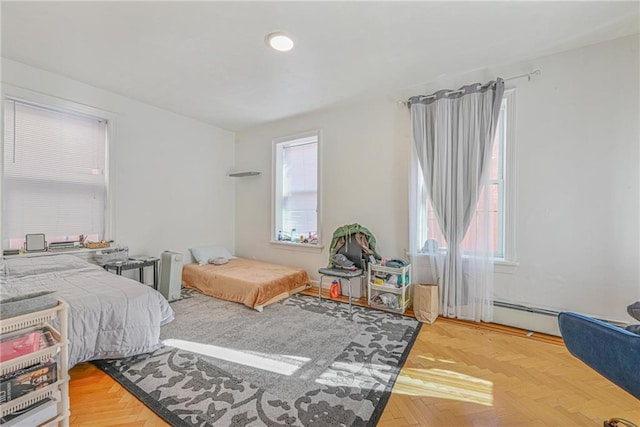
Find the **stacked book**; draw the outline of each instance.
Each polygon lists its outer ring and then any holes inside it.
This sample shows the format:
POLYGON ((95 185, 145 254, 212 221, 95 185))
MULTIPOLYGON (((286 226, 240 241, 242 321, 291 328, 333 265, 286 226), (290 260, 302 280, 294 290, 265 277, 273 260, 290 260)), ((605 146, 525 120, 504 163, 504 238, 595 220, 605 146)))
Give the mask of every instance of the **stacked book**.
MULTIPOLYGON (((0 375, 0 404, 4 404, 55 383, 58 379, 57 362, 53 358, 19 369, 0 375)), ((0 364, 14 361, 20 363, 19 358, 23 358, 57 344, 49 328, 45 327, 35 327, 4 336, 0 340, 0 364)), ((57 413, 57 400, 53 396, 44 398, 25 408, 17 410, 0 418, 0 426, 4 427, 17 426, 35 426, 55 417, 57 413)))
POLYGON ((7 374, 0 377, 0 403, 4 403, 20 397, 33 391, 41 389, 57 381, 57 363, 53 360, 49 360, 7 374))

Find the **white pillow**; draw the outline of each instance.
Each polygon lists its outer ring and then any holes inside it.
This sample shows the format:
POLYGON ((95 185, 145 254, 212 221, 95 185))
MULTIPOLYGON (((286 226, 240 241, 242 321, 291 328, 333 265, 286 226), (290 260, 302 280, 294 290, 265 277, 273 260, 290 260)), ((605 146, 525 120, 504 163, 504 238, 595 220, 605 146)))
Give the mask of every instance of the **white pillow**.
POLYGON ((205 246, 193 248, 190 248, 191 253, 196 262, 201 265, 207 264, 209 259, 221 257, 229 259, 236 259, 228 250, 221 246, 211 245, 213 246, 205 246))
POLYGON ((213 257, 215 258, 210 258, 208 261, 209 264, 219 265, 223 265, 228 263, 229 259, 228 259, 225 257, 213 257))

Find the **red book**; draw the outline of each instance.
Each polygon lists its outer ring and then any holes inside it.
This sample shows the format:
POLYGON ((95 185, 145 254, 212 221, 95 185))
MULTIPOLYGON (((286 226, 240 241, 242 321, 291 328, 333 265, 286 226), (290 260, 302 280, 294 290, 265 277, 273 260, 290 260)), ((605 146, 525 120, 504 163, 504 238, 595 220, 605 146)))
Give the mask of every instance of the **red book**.
POLYGON ((6 362, 21 356, 34 352, 51 345, 52 339, 48 330, 44 329, 40 329, 28 333, 12 336, 0 342, 0 362, 6 362))

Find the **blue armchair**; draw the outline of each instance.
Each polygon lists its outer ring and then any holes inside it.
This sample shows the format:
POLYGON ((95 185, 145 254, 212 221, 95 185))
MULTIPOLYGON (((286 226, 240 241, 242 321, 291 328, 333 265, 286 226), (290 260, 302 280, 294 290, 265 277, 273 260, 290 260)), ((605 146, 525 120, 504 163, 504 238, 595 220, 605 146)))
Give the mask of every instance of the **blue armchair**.
POLYGON ((631 332, 596 319, 575 313, 565 312, 559 314, 558 320, 561 334, 569 352, 602 375, 640 400, 640 335, 631 332))

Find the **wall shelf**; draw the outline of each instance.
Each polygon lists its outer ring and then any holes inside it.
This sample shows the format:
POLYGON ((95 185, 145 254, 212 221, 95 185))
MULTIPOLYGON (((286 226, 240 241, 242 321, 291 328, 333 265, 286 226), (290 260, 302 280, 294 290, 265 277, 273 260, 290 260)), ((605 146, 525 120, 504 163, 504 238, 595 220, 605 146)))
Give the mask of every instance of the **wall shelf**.
POLYGON ((229 173, 228 176, 231 177, 241 177, 256 176, 261 174, 261 172, 253 171, 248 171, 244 172, 239 172, 229 173))

